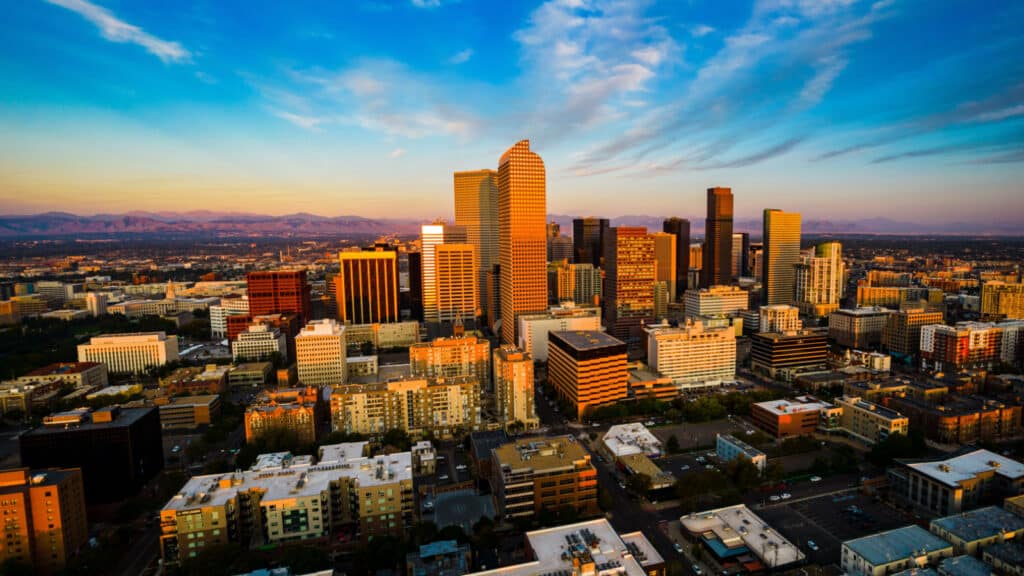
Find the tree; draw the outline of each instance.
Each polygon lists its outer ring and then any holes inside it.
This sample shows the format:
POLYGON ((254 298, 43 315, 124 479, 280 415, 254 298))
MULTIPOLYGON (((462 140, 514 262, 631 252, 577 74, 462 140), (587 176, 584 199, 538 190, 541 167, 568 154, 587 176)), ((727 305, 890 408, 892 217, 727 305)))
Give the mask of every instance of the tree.
POLYGON ((331 567, 331 562, 329 557, 325 551, 319 548, 308 546, 287 546, 281 553, 279 562, 282 566, 286 566, 291 569, 291 573, 296 574, 305 574, 327 569, 331 567))
POLYGON ((680 452, 680 445, 678 439, 675 434, 671 434, 666 443, 666 448, 668 452, 674 454, 680 452))
POLYGON ((873 464, 880 467, 889 466, 895 459, 908 458, 923 455, 927 448, 923 434, 919 430, 913 429, 908 435, 894 434, 873 446, 867 456, 867 460, 873 464))

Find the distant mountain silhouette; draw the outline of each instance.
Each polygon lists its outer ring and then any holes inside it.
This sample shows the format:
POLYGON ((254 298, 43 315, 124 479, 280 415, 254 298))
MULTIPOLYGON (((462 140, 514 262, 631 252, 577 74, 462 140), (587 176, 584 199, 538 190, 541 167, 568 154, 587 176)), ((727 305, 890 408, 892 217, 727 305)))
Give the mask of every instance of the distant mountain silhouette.
MULTIPOLYGON (((77 215, 63 212, 50 212, 32 215, 0 216, 0 238, 137 234, 187 235, 196 234, 245 236, 288 235, 330 236, 337 235, 418 234, 420 225, 434 219, 375 219, 352 215, 330 217, 306 213, 300 213, 277 216, 249 213, 199 210, 186 212, 154 212, 136 211, 120 214, 77 215)), ((912 223, 878 217, 859 220, 804 220, 803 234, 827 235, 832 234, 927 234, 946 235, 969 234, 998 235, 1024 235, 1024 225, 1007 223, 980 223, 958 222, 927 224, 912 223)), ((611 218, 611 225, 644 226, 653 231, 661 229, 664 216, 625 215, 611 218)), ((736 232, 749 232, 754 237, 760 237, 762 222, 758 219, 737 219, 734 224, 736 232)), ((575 216, 560 214, 549 214, 548 221, 559 222, 563 234, 572 235, 572 221, 575 216)), ((691 230, 696 237, 703 234, 704 218, 690 216, 691 230)))

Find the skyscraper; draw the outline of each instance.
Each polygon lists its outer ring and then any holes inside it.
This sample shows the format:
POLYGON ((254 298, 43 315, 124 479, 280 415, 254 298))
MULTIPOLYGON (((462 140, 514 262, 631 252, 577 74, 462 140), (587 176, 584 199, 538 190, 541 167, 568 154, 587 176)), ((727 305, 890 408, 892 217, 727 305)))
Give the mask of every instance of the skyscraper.
POLYGON ((436 316, 427 315, 426 321, 441 323, 472 322, 479 314, 478 279, 475 250, 471 244, 446 244, 435 246, 436 282, 436 316))
POLYGON ((689 270, 691 266, 690 253, 690 221, 676 217, 672 217, 663 221, 663 232, 674 234, 676 238, 676 268, 675 291, 672 297, 674 301, 679 301, 688 288, 687 282, 689 270))
POLYGON ((832 241, 819 244, 815 247, 813 255, 803 257, 800 263, 796 265, 795 276, 795 301, 802 314, 815 317, 823 317, 839 309, 840 300, 843 294, 845 270, 841 254, 841 246, 839 242, 832 241))
POLYGON ((800 260, 801 217, 799 213, 786 212, 775 209, 765 209, 763 219, 763 231, 764 253, 763 264, 764 268, 762 276, 763 288, 762 305, 791 304, 795 299, 795 266, 800 260))
POLYGON ((601 259, 604 237, 609 228, 609 219, 589 217, 573 220, 573 238, 575 263, 590 263, 596 268, 602 266, 601 259))
POLYGON ((547 309, 546 241, 546 178, 543 160, 529 148, 529 140, 522 140, 506 151, 500 158, 498 173, 499 202, 500 288, 502 326, 501 341, 506 344, 516 343, 517 318, 521 313, 541 312, 547 309))
POLYGON ((444 244, 467 244, 467 234, 466 229, 460 226, 453 226, 440 222, 430 225, 422 225, 421 230, 421 274, 424 321, 430 323, 440 323, 440 318, 437 288, 438 278, 438 270, 436 252, 437 247, 444 244))
POLYGON ((487 291, 486 275, 499 261, 498 193, 497 174, 493 169, 454 172, 455 218, 455 225, 466 228, 466 241, 475 248, 478 262, 479 276, 477 281, 480 305, 485 311, 492 299, 487 291))
POLYGON ((701 275, 701 287, 729 284, 732 267, 733 202, 733 196, 730 188, 715 187, 707 189, 707 214, 705 226, 705 240, 703 248, 703 263, 701 275))
POLYGON ((254 316, 283 313, 293 313, 299 316, 301 325, 312 319, 311 289, 308 283, 305 270, 280 270, 278 271, 269 271, 251 272, 246 275, 250 315, 254 316))
POLYGON ((643 324, 654 319, 654 286, 656 274, 654 251, 654 240, 644 227, 620 227, 610 229, 605 239, 606 271, 603 295, 604 317, 609 333, 629 344, 634 351, 640 347, 640 330, 643 324))
POLYGON ((339 252, 340 268, 339 272, 333 279, 338 318, 342 322, 348 324, 363 324, 396 322, 400 320, 398 302, 399 297, 397 251, 378 249, 374 251, 339 252))
POLYGON ((651 235, 654 241, 654 245, 656 264, 656 281, 665 282, 668 289, 667 300, 675 301, 677 271, 676 267, 678 262, 676 250, 678 246, 677 239, 674 234, 663 232, 656 232, 651 235))
POLYGON ((750 246, 749 237, 749 233, 732 233, 732 278, 737 279, 741 277, 746 277, 750 275, 748 262, 750 246))

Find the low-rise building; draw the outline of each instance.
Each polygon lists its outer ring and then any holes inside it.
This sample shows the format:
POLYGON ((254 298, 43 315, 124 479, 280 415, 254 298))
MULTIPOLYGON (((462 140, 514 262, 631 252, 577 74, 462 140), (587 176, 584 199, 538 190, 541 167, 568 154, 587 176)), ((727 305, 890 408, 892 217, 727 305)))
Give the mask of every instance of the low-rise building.
POLYGON ((244 419, 246 442, 250 443, 267 434, 277 431, 284 431, 294 435, 297 441, 304 445, 310 445, 316 442, 318 438, 319 423, 323 420, 323 404, 320 389, 315 387, 283 388, 264 391, 246 408, 244 419))
POLYGON ((662 375, 647 365, 640 362, 631 362, 628 367, 628 396, 637 399, 654 399, 668 402, 680 396, 680 390, 670 377, 662 375))
POLYGON ((839 424, 841 431, 854 438, 868 445, 883 441, 893 434, 907 434, 909 426, 909 419, 898 412, 878 404, 866 401, 856 397, 844 396, 835 400, 836 405, 842 409, 839 424))
POLYGON ((546 313, 536 314, 526 314, 518 316, 519 324, 519 347, 530 354, 538 362, 547 362, 549 344, 548 333, 553 332, 576 331, 601 331, 601 308, 594 306, 576 306, 569 303, 565 303, 559 306, 551 307, 546 313))
POLYGON ((979 441, 995 441, 1017 436, 1021 430, 1022 405, 1008 404, 992 399, 981 397, 946 396, 944 386, 927 387, 922 385, 912 386, 908 389, 915 395, 902 397, 895 396, 884 399, 885 405, 907 415, 911 427, 923 432, 925 437, 938 443, 953 445, 967 444, 979 441), (931 391, 932 399, 922 395, 931 391))
POLYGON ((202 368, 194 367, 179 368, 160 381, 160 385, 165 391, 166 395, 172 396, 182 394, 216 395, 225 393, 227 389, 227 376, 232 367, 211 364, 202 368))
POLYGON ((620 424, 611 426, 602 438, 601 443, 601 449, 612 462, 626 455, 642 454, 650 458, 658 458, 663 455, 662 442, 641 423, 633 423, 631 424, 620 424))
POLYGON ((346 339, 349 344, 357 344, 370 343, 377 349, 385 349, 407 347, 419 342, 420 328, 418 321, 404 321, 406 322, 386 323, 360 324, 346 325, 346 339))
POLYGON ((412 461, 414 474, 419 475, 431 475, 435 473, 437 462, 437 453, 432 443, 427 440, 423 440, 414 444, 411 449, 412 461))
POLYGON ((545 510, 556 512, 563 508, 570 508, 585 516, 597 513, 597 471, 591 461, 589 452, 570 436, 521 438, 492 450, 495 482, 494 489, 499 514, 505 519, 510 521, 520 518, 531 518, 545 510))
POLYGON ((455 540, 442 540, 419 546, 417 552, 411 552, 406 555, 407 576, 461 576, 470 572, 471 564, 471 549, 469 544, 460 544, 455 540))
POLYGON ((320 387, 345 384, 347 378, 345 326, 332 319, 324 319, 310 321, 295 338, 295 357, 298 379, 303 385, 320 387))
POLYGON ((1005 542, 985 547, 982 552, 982 558, 984 562, 993 568, 1000 574, 1004 574, 1014 576, 1024 576, 1024 544, 1017 542, 1005 542))
POLYGON ((804 560, 805 556, 801 550, 743 504, 689 514, 680 518, 681 526, 691 537, 698 538, 719 561, 747 552, 753 553, 762 566, 761 570, 774 571, 794 565, 804 560))
POLYGON ((892 311, 881 307, 866 307, 853 309, 842 309, 832 312, 829 316, 829 336, 836 344, 849 348, 860 349, 876 347, 881 344, 885 326, 892 311))
POLYGON ((111 373, 137 373, 178 360, 178 342, 176 336, 169 336, 162 332, 140 333, 93 336, 88 344, 80 344, 77 349, 79 362, 93 362, 105 364, 111 373))
POLYGON ((990 506, 935 519, 930 523, 930 532, 953 544, 955 553, 979 556, 981 548, 1007 541, 1019 541, 1024 534, 1024 518, 997 506, 990 506))
POLYGON ((827 329, 806 329, 786 333, 760 332, 751 336, 751 366, 754 371, 778 379, 791 380, 793 376, 801 372, 822 369, 827 366, 827 329))
POLYGON ((231 388, 238 387, 260 387, 264 386, 270 382, 273 371, 273 364, 269 362, 255 362, 253 363, 243 363, 232 366, 227 373, 228 383, 231 388))
POLYGON ((987 504, 998 504, 1004 497, 1024 493, 1024 464, 987 450, 979 449, 946 459, 936 460, 899 460, 896 465, 888 469, 890 493, 893 497, 916 508, 933 514, 952 515, 987 504))
POLYGON ((216 416, 220 413, 221 404, 220 395, 200 395, 198 396, 181 396, 158 399, 156 403, 159 409, 161 428, 165 430, 174 429, 194 429, 200 426, 211 424, 216 416))
POLYGON ((526 532, 526 548, 531 558, 520 564, 514 564, 471 574, 471 576, 525 576, 548 575, 594 575, 617 574, 624 576, 666 576, 666 562, 641 531, 619 535, 605 518, 526 532))
POLYGON ((767 458, 766 454, 743 441, 729 434, 716 434, 716 454, 720 460, 728 462, 737 459, 743 459, 752 463, 760 472, 764 472, 767 462, 767 458))
POLYGON ((841 410, 832 404, 820 401, 812 397, 807 396, 789 400, 778 400, 756 403, 751 406, 751 419, 754 424, 774 437, 781 439, 812 434, 819 429, 827 430, 837 428, 841 410))
POLYGON ((241 332, 231 344, 233 358, 235 362, 264 360, 277 354, 282 360, 287 361, 289 357, 287 335, 272 325, 260 322, 250 324, 245 330, 241 332))
POLYGON ((96 362, 62 362, 48 365, 28 373, 16 379, 19 384, 39 384, 56 382, 69 385, 75 388, 92 387, 102 388, 108 385, 107 365, 96 362))
POLYGON ((916 525, 912 525, 842 542, 840 564, 843 571, 849 576, 883 576, 909 568, 937 564, 940 559, 955 555, 952 544, 916 525))
POLYGON ((332 533, 349 527, 365 541, 375 536, 399 536, 411 525, 414 507, 411 455, 407 452, 367 457, 367 443, 358 442, 324 446, 320 449, 319 462, 314 465, 309 458, 293 459, 286 453, 262 459, 249 470, 231 473, 195 476, 161 509, 160 552, 165 563, 174 564, 194 557, 213 546, 236 543, 249 548, 300 541, 327 543, 332 533))

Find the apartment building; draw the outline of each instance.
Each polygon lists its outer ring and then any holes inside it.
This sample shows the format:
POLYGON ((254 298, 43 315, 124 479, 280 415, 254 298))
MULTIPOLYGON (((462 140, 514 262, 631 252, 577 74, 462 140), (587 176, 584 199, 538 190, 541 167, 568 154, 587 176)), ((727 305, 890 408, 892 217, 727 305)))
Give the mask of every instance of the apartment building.
POLYGON ((488 388, 491 380, 490 344, 487 340, 473 336, 438 338, 428 343, 413 344, 409 349, 409 358, 411 374, 416 377, 437 378, 472 377, 481 382, 484 388, 488 388))
POLYGON ((861 349, 877 348, 882 342, 882 336, 889 317, 893 312, 887 309, 879 307, 844 309, 836 310, 829 315, 828 329, 829 337, 837 344, 848 348, 861 349))
POLYGON ((344 384, 347 379, 345 326, 332 319, 313 320, 305 326, 295 338, 296 363, 298 379, 303 385, 319 387, 331 386, 344 384))
POLYGON ((844 396, 835 400, 835 405, 842 409, 839 424, 841 430, 856 439, 866 444, 872 444, 883 441, 893 434, 907 434, 909 426, 909 418, 892 409, 857 397, 844 396))
POLYGON ((285 431, 294 435, 297 441, 304 445, 310 445, 316 442, 319 437, 319 424, 324 418, 323 412, 324 406, 320 388, 310 386, 301 388, 282 388, 264 391, 245 409, 244 420, 246 442, 250 443, 267 434, 276 431, 285 431))
POLYGON ((530 355, 512 346, 506 345, 495 349, 493 354, 495 405, 498 419, 505 427, 522 425, 523 429, 533 429, 539 427, 539 419, 535 411, 534 364, 530 355))
POLYGON ((648 364, 659 373, 672 379, 673 383, 681 390, 712 387, 735 380, 737 348, 734 329, 730 327, 708 328, 700 321, 689 320, 686 324, 677 328, 655 328, 648 331, 648 364))
POLYGON ((0 509, 4 522, 2 529, 4 539, 0 541, 0 565, 10 562, 30 566, 34 574, 47 576, 61 572, 67 562, 89 539, 82 474, 79 468, 59 469, 39 469, 19 468, 0 471, 0 509))
POLYGON ((482 424, 480 403, 481 393, 480 381, 472 377, 462 377, 430 379, 412 377, 395 381, 364 384, 350 384, 334 388, 330 399, 333 430, 351 433, 382 434, 392 429, 400 429, 412 434, 431 433, 437 436, 448 437, 462 431, 479 430, 482 424))

